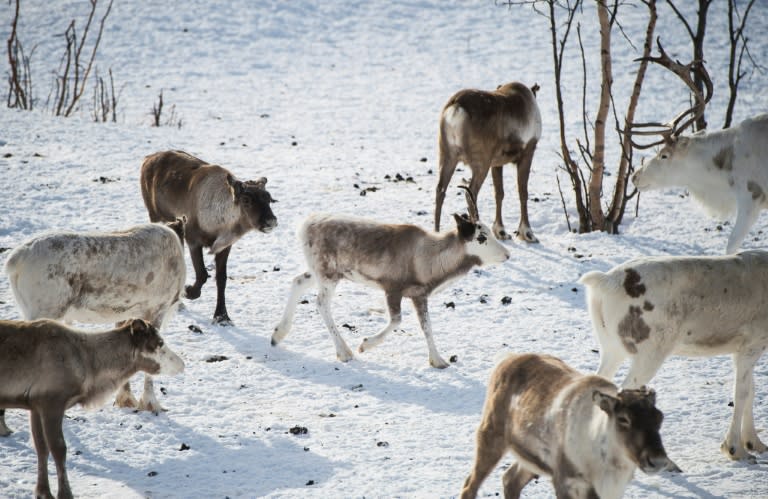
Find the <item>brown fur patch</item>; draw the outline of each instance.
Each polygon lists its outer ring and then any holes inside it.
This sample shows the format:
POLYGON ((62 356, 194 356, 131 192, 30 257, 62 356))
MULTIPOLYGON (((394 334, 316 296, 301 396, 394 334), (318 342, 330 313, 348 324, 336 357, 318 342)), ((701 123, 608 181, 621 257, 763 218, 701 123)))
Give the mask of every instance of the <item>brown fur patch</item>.
POLYGON ((765 200, 765 194, 761 186, 755 182, 751 180, 747 182, 747 189, 751 194, 753 200, 760 199, 765 200))
POLYGON ((732 171, 733 167, 733 148, 731 145, 720 150, 717 155, 713 156, 713 162, 718 169, 728 171, 732 171))
POLYGON ((626 276, 623 285, 628 295, 633 298, 637 298, 645 293, 646 289, 645 285, 641 283, 641 277, 637 271, 631 268, 625 270, 626 276))
POLYGON ((636 343, 640 343, 648 338, 650 333, 650 328, 642 318, 642 311, 640 307, 634 306, 630 306, 627 315, 619 322, 619 334, 625 347, 631 353, 637 353, 636 343))

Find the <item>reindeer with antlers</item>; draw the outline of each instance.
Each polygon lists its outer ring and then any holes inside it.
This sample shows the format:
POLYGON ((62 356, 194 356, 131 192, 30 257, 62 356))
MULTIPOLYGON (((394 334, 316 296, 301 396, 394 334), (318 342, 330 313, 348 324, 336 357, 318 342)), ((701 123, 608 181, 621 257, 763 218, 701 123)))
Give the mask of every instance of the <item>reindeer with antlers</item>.
POLYGON ((745 120, 731 128, 709 132, 700 131, 690 136, 681 136, 682 132, 690 126, 701 116, 712 95, 712 83, 701 60, 685 65, 671 59, 656 40, 661 56, 647 59, 665 67, 679 76, 694 93, 694 105, 667 123, 643 123, 633 125, 632 135, 659 135, 660 139, 649 144, 632 143, 635 148, 642 149, 664 144, 658 154, 635 172, 631 180, 640 191, 676 186, 685 187, 712 215, 724 218, 736 211, 736 220, 727 244, 726 253, 731 254, 736 252, 762 209, 768 208, 768 113, 745 120), (706 95, 693 84, 691 74, 699 74, 704 82, 706 95))
MULTIPOLYGON (((298 300, 311 286, 318 289, 317 303, 320 314, 334 342, 338 359, 344 362, 351 360, 353 355, 336 326, 331 314, 331 300, 339 280, 345 279, 373 286, 384 290, 389 313, 389 322, 378 334, 364 339, 359 348, 360 353, 369 350, 382 342, 401 322, 401 302, 404 296, 412 300, 429 349, 429 364, 437 369, 450 366, 439 354, 434 343, 428 309, 428 297, 467 273, 472 267, 504 262, 511 254, 494 236, 491 230, 473 215, 455 215, 456 229, 442 233, 428 232, 417 226, 405 224, 387 224, 363 219, 330 214, 315 214, 309 216, 298 233, 309 269, 294 278, 289 297, 282 320, 274 330, 271 342, 274 347, 290 332, 298 300)), ((474 197, 470 191, 467 197, 470 213, 477 213, 474 197)))

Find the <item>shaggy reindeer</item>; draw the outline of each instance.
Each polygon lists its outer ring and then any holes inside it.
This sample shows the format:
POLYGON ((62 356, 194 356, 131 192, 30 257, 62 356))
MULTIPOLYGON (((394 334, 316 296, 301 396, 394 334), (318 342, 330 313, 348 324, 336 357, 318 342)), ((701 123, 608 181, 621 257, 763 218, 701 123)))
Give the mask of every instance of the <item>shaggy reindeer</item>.
MULTIPOLYGON (((502 202, 504 195, 502 166, 513 162, 517 168, 517 183, 520 205, 520 221, 517 233, 517 238, 530 242, 538 242, 530 227, 527 208, 528 194, 527 186, 533 157, 542 129, 540 112, 536 102, 535 93, 539 87, 535 84, 531 89, 517 81, 503 85, 493 92, 469 89, 462 90, 451 97, 444 107, 440 117, 439 134, 439 174, 435 202, 435 231, 439 231, 442 206, 448 186, 459 161, 468 165, 472 172, 469 191, 475 200, 490 169, 492 174, 495 193, 496 211, 493 232, 498 239, 505 240, 512 238, 505 230, 502 218, 502 202)), ((476 205, 472 202, 471 215, 479 219, 476 205)))
POLYGON ((47 465, 49 452, 54 457, 58 477, 58 495, 59 499, 72 497, 66 470, 66 444, 62 430, 62 420, 67 409, 77 404, 87 407, 97 407, 136 372, 143 371, 152 375, 173 375, 183 371, 184 362, 165 345, 156 328, 144 321, 135 319, 113 330, 97 333, 73 330, 53 320, 21 321, 0 321, 0 395, 0 408, 29 409, 31 431, 37 455, 37 482, 34 495, 39 498, 51 498, 47 465))
POLYGON ((427 342, 430 366, 443 369, 449 365, 439 354, 434 344, 428 310, 428 296, 467 273, 473 266, 504 262, 509 258, 509 252, 493 236, 486 226, 474 220, 454 215, 457 228, 444 234, 430 233, 414 225, 395 225, 333 215, 317 214, 309 217, 304 223, 298 234, 310 270, 295 277, 282 320, 274 330, 271 343, 276 346, 290 331, 297 303, 301 295, 311 286, 319 288, 317 302, 320 313, 332 337, 338 359, 344 362, 353 359, 353 354, 341 336, 331 315, 331 300, 337 284, 342 278, 378 287, 385 292, 389 314, 389 323, 375 336, 365 338, 359 348, 360 352, 369 350, 382 342, 401 322, 401 302, 403 297, 411 298, 427 342))
POLYGON ((617 266, 605 273, 593 271, 584 275, 579 282, 586 286, 588 306, 596 336, 602 348, 598 374, 611 378, 625 358, 630 357, 631 363, 623 388, 642 386, 651 380, 666 358, 671 355, 704 356, 732 354, 735 366, 734 413, 721 450, 732 459, 754 459, 747 450, 764 453, 767 449, 756 433, 753 416, 754 386, 753 369, 768 344, 768 252, 750 251, 731 256, 720 256, 639 258, 617 266))
POLYGON ((209 164, 182 151, 166 151, 147 156, 142 164, 140 181, 143 199, 152 222, 167 221, 186 215, 187 223, 185 229, 186 239, 195 273, 195 283, 185 287, 185 297, 193 300, 199 298, 202 286, 209 277, 204 265, 202 250, 207 246, 215 257, 217 300, 213 321, 223 325, 232 324, 226 309, 225 292, 227 277, 227 262, 232 245, 250 230, 256 230, 267 233, 278 225, 269 203, 276 202, 265 188, 268 179, 262 177, 255 181, 239 181, 227 170, 220 166, 209 164))
POLYGON ((688 137, 680 136, 669 136, 664 146, 655 157, 636 171, 631 179, 640 191, 683 185, 713 215, 724 218, 736 211, 735 224, 728 239, 726 253, 731 254, 736 252, 762 210, 768 208, 768 161, 768 113, 746 120, 731 128, 706 133, 700 132, 688 137))
POLYGON ((553 356, 532 354, 512 354, 499 364, 490 378, 482 419, 477 432, 477 449, 473 470, 465 482, 461 495, 462 499, 474 498, 481 484, 508 450, 517 458, 503 476, 504 494, 507 499, 519 497, 522 489, 540 475, 551 475, 557 498, 620 498, 638 466, 647 474, 667 470, 680 471, 667 456, 659 432, 663 416, 655 406, 655 392, 643 389, 618 391, 615 385, 600 376, 583 375, 553 356))
MULTIPOLYGON (((167 225, 158 224, 143 224, 124 231, 107 233, 81 233, 59 232, 38 236, 17 247, 9 256, 5 268, 14 296, 24 319, 31 320, 43 318, 92 323, 105 323, 118 322, 137 317, 148 321, 159 330, 164 321, 172 315, 183 291, 185 270, 182 246, 183 234, 183 220, 178 220, 167 225)), ((154 393, 152 376, 145 376, 144 389, 140 403, 135 400, 127 380, 117 395, 116 404, 121 407, 132 407, 155 412, 163 410, 154 393)), ((0 436, 10 434, 4 420, 4 411, 0 408, 0 436)))

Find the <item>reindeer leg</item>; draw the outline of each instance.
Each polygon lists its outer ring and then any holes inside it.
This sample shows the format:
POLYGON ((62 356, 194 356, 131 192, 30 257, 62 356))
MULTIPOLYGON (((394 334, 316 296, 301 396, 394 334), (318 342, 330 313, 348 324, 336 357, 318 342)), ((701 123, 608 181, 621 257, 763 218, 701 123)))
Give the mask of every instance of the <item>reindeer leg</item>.
POLYGON ((469 209, 470 218, 474 217, 475 220, 480 220, 479 213, 476 203, 472 203, 469 198, 470 194, 477 200, 479 191, 487 177, 490 166, 489 163, 484 163, 480 164, 471 164, 472 176, 469 187, 469 193, 464 194, 467 198, 467 202, 469 209))
POLYGON ((380 332, 373 336, 365 338, 359 347, 358 351, 362 353, 373 348, 381 343, 387 335, 399 326, 401 322, 401 307, 402 295, 399 293, 386 293, 389 316, 389 322, 380 332))
POLYGON ((753 410, 755 392, 754 387, 754 369, 750 369, 747 381, 749 385, 749 393, 744 405, 744 414, 742 420, 742 444, 750 451, 760 454, 764 453, 768 451, 768 447, 760 440, 757 434, 754 423, 753 410))
POLYGON ((504 495, 505 499, 519 499, 522 489, 531 481, 539 476, 521 467, 519 463, 513 463, 503 475, 504 495))
POLYGON ((753 388, 751 383, 754 366, 762 353, 761 349, 757 352, 739 352, 734 355, 735 373, 734 396, 734 412, 729 429, 721 446, 721 451, 730 458, 736 460, 745 460, 755 461, 754 457, 743 446, 741 432, 746 403, 750 397, 750 392, 753 388))
POLYGON ((336 286, 336 282, 328 281, 319 282, 317 302, 320 314, 332 338, 336 351, 337 357, 341 362, 346 362, 354 358, 353 353, 345 342, 336 326, 331 313, 331 303, 333 294, 336 286))
POLYGON ((493 413, 488 413, 485 409, 483 418, 477 431, 476 444, 476 452, 475 459, 472 471, 465 481, 461 495, 461 499, 474 499, 480 486, 500 460, 506 450, 503 437, 504 433, 504 428, 499 428, 495 423, 493 417, 493 413))
POLYGON ((436 232, 439 232, 442 207, 444 200, 447 188, 457 166, 458 160, 453 154, 440 150, 439 178, 436 191, 435 204, 435 211, 434 228, 436 232))
POLYGON ((115 397, 115 405, 119 407, 126 408, 136 408, 140 405, 131 392, 130 381, 126 381, 119 389, 115 397))
POLYGON ((202 286, 207 280, 209 276, 204 264, 202 250, 202 245, 189 243, 189 251, 195 274, 195 281, 193 285, 187 285, 185 288, 185 298, 192 300, 199 298, 202 286))
POLYGON ((530 226, 527 207, 528 197, 528 183, 533 156, 535 151, 537 142, 535 140, 530 142, 525 148, 520 159, 517 164, 517 183, 520 206, 520 222, 517 233, 517 238, 532 243, 537 243, 538 239, 534 236, 530 226))
POLYGON ((56 465, 58 481, 58 488, 57 499, 72 499, 72 495, 66 469, 66 454, 67 448, 62 429, 62 422, 64 414, 63 409, 48 408, 41 415, 42 426, 46 444, 48 447, 56 465))
POLYGON ((153 377, 150 375, 145 373, 143 393, 137 409, 151 412, 156 415, 160 412, 168 410, 161 406, 155 394, 154 390, 153 377))
POLYGON ((271 345, 275 346, 284 339, 291 329, 296 307, 301 296, 311 287, 316 285, 315 279, 310 272, 306 272, 294 278, 281 322, 275 328, 271 340, 271 345))
POLYGON ((495 218, 492 229, 497 239, 502 240, 508 240, 512 238, 506 231, 503 223, 502 214, 502 204, 505 194, 503 184, 503 166, 497 166, 491 168, 493 184, 494 186, 496 209, 495 218))
POLYGON ((12 432, 8 427, 6 424, 5 419, 5 409, 0 409, 0 436, 3 437, 10 435, 12 432))
POLYGON ((737 252, 740 246, 750 229, 757 219, 761 210, 761 204, 764 197, 764 193, 757 199, 753 199, 751 195, 746 193, 737 199, 737 213, 734 226, 729 237, 726 250, 727 254, 733 254, 737 252))
POLYGON ((432 367, 443 369, 449 366, 449 363, 444 360, 437 351, 433 338, 431 323, 428 312, 428 304, 427 297, 422 296, 412 297, 412 301, 416 310, 418 318, 426 340, 429 352, 429 362, 432 367))
POLYGON ((30 410, 30 426, 37 457, 37 483, 35 489, 35 497, 40 498, 53 499, 50 489, 47 466, 49 450, 45 438, 40 413, 36 410, 30 410))
POLYGON ((213 321, 215 323, 223 326, 232 325, 232 321, 229 317, 226 309, 225 292, 227 277, 227 262, 232 246, 228 246, 215 255, 216 278, 217 292, 217 301, 213 321))

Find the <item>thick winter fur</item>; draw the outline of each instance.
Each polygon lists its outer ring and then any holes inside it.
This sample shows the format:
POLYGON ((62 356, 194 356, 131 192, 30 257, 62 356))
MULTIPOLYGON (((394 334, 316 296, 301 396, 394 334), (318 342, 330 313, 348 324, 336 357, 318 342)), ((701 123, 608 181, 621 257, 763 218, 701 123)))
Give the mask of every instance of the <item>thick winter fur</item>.
POLYGON ((518 498, 525 485, 540 475, 551 475, 557 498, 620 498, 638 466, 647 474, 677 468, 666 455, 659 432, 663 417, 655 405, 655 393, 644 389, 618 391, 615 385, 601 376, 583 375, 553 356, 533 354, 512 354, 499 364, 491 376, 481 422, 477 432, 476 458, 472 472, 466 480, 461 495, 463 499, 476 497, 480 485, 507 452, 511 452, 516 459, 503 476, 505 498, 518 498))
POLYGON ((119 387, 140 370, 152 375, 180 373, 184 367, 183 361, 165 345, 156 328, 144 320, 131 320, 114 330, 96 333, 73 330, 60 323, 51 320, 23 321, 0 321, 0 408, 29 409, 31 431, 38 458, 38 472, 35 496, 39 498, 51 498, 47 467, 49 453, 53 455, 58 475, 58 495, 59 499, 72 497, 65 464, 66 446, 62 430, 62 420, 66 409, 78 404, 88 407, 98 407, 119 387))
POLYGON ((598 374, 612 377, 624 359, 629 357, 631 364, 622 387, 631 388, 648 383, 669 355, 704 356, 732 354, 735 366, 734 411, 730 426, 721 448, 732 459, 755 459, 747 451, 766 452, 766 445, 757 437, 753 417, 754 381, 753 368, 768 345, 768 252, 750 251, 730 256, 672 257, 642 258, 629 261, 606 272, 589 272, 580 279, 587 289, 587 301, 595 332, 601 346, 601 358, 598 374))
MULTIPOLYGON (((502 165, 513 163, 517 166, 517 182, 520 205, 520 222, 516 237, 529 242, 537 241, 531 230, 527 210, 528 192, 527 187, 533 156, 542 131, 541 118, 534 91, 521 83, 513 82, 500 86, 495 92, 470 89, 461 90, 450 98, 444 107, 440 117, 439 132, 439 173, 435 205, 435 231, 439 231, 442 206, 445 194, 458 162, 462 162, 470 167, 472 174, 469 189, 475 199, 488 174, 491 169, 495 193, 496 211, 493 231, 498 240, 510 239, 502 220, 502 203, 504 196, 502 165)), ((475 219, 479 219, 479 213, 473 213, 475 219)))
POLYGON ((684 186, 712 215, 725 218, 736 211, 736 219, 727 243, 726 254, 732 254, 736 252, 762 210, 768 207, 766 195, 768 191, 768 113, 746 120, 731 128, 709 132, 702 131, 690 136, 671 139, 654 158, 640 168, 633 176, 633 182, 641 191, 674 186, 684 186))
POLYGON ((142 164, 140 181, 143 199, 152 222, 169 221, 185 215, 187 220, 185 235, 196 276, 194 284, 186 287, 186 298, 195 299, 200 296, 201 288, 208 278, 202 255, 203 248, 210 248, 210 253, 215 255, 217 294, 217 302, 213 321, 222 324, 231 324, 226 308, 225 291, 227 276, 227 261, 232 245, 249 231, 254 230, 266 233, 277 227, 277 220, 271 209, 272 197, 265 187, 267 179, 262 177, 255 181, 239 181, 225 168, 207 163, 182 151, 166 151, 147 156, 142 164))
POLYGON ((330 309, 335 287, 340 280, 346 279, 380 288, 385 292, 389 313, 389 324, 376 335, 365 339, 359 349, 360 353, 370 349, 382 342, 386 336, 401 323, 401 298, 406 297, 412 300, 428 345, 430 365, 442 369, 449 365, 439 354, 434 344, 427 303, 429 295, 467 273, 473 266, 504 262, 510 254, 493 236, 486 226, 455 215, 457 229, 441 234, 428 232, 416 226, 387 224, 362 219, 325 214, 315 214, 306 219, 298 235, 302 245, 309 270, 295 278, 282 320, 275 329, 271 340, 274 346, 290 332, 297 301, 310 286, 318 287, 318 306, 322 317, 333 339, 338 359, 345 362, 353 358, 353 354, 342 338, 332 318, 330 309))
MULTIPOLYGON (((186 273, 182 248, 183 222, 178 221, 167 224, 144 224, 119 232, 91 233, 55 232, 36 237, 20 245, 10 254, 5 267, 14 296, 24 319, 29 320, 44 318, 100 324, 115 323, 136 317, 147 320, 159 329, 165 320, 173 314, 183 291, 186 273)), ((146 376, 141 403, 135 400, 127 382, 118 395, 117 404, 124 407, 135 407, 156 412, 162 409, 154 394, 151 376, 146 376)), ((0 409, 0 435, 9 433, 0 409)))

